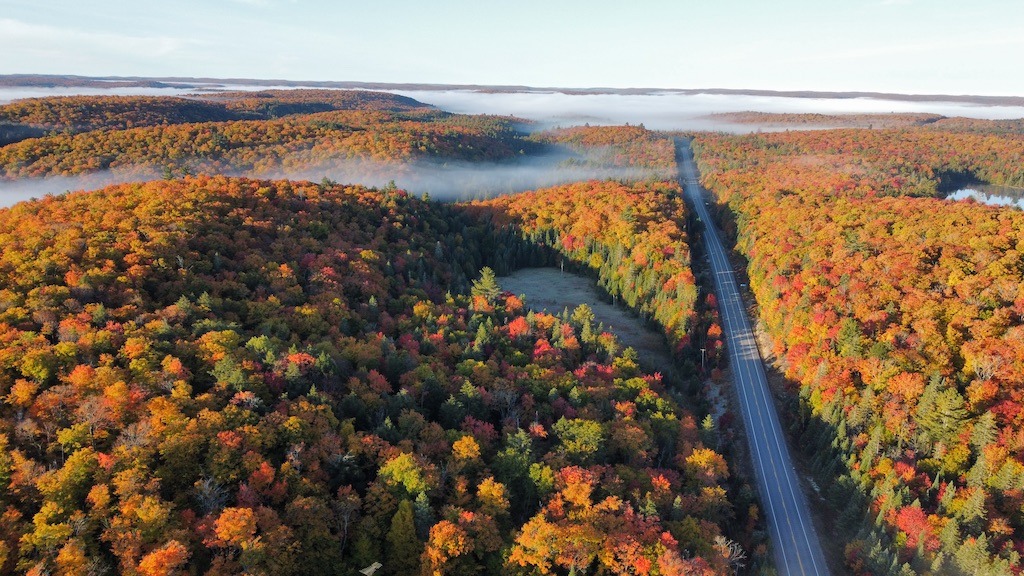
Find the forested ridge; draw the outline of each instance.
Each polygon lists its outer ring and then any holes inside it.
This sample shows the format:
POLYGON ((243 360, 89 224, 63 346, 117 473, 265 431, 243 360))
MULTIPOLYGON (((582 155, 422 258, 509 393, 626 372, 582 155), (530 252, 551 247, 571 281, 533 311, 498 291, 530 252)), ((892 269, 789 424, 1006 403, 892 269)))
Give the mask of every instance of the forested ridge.
POLYGON ((112 130, 148 126, 203 122, 214 122, 247 119, 272 119, 290 115, 340 110, 382 110, 395 112, 431 108, 412 99, 382 92, 324 90, 301 90, 270 90, 254 92, 221 92, 183 97, 148 96, 71 96, 22 99, 0 106, 0 124, 32 128, 46 132, 77 133, 100 129, 112 130))
POLYGON ((242 115, 232 111, 221 105, 182 98, 147 96, 69 96, 25 99, 0 106, 0 122, 11 125, 18 125, 37 129, 43 132, 79 133, 99 129, 122 129, 135 127, 209 121, 223 121, 241 119, 242 115))
MULTIPOLYGON (((325 175, 349 174, 363 181, 380 182, 424 177, 416 170, 425 169, 428 182, 440 174, 454 179, 462 167, 472 170, 481 163, 501 164, 522 170, 522 175, 512 174, 512 182, 541 170, 549 171, 548 179, 595 176, 625 178, 670 177, 674 166, 672 140, 638 126, 573 127, 527 134, 528 122, 510 117, 452 114, 401 96, 378 92, 322 90, 282 90, 203 94, 186 97, 56 97, 22 100, 0 107, 0 180, 74 176, 83 185, 99 186, 108 181, 148 180, 195 174, 215 174, 318 179, 325 175)), ((516 185, 501 186, 482 172, 476 176, 483 191, 515 190, 516 185)), ((464 186, 472 187, 473 174, 466 174, 464 186)))
POLYGON ((113 130, 96 130, 78 134, 58 134, 30 139, 0 148, 0 176, 7 179, 87 174, 110 169, 116 175, 147 177, 164 173, 172 175, 210 173, 276 174, 286 171, 324 171, 344 161, 364 161, 370 163, 398 163, 419 158, 440 158, 470 161, 513 159, 525 145, 507 119, 482 117, 462 117, 438 111, 393 112, 360 110, 356 111, 334 111, 269 120, 188 123, 113 130))
POLYGON ((847 563, 857 573, 1016 573, 1021 567, 1024 491, 1021 384, 1024 380, 1024 259, 1024 214, 1017 210, 936 199, 945 183, 978 180, 1007 185, 1024 183, 1024 139, 1003 133, 1005 123, 993 123, 991 132, 979 131, 984 122, 957 123, 969 129, 840 130, 744 136, 699 135, 694 144, 704 184, 718 196, 726 226, 735 235, 737 251, 748 259, 750 283, 765 328, 788 376, 799 385, 799 436, 840 515, 835 533, 848 535, 847 563))
POLYGON ((585 152, 591 163, 622 167, 641 167, 655 170, 660 177, 671 179, 676 168, 673 143, 671 139, 640 126, 622 125, 624 126, 578 126, 554 129, 532 134, 529 139, 544 143, 565 145, 575 150, 585 152))
POLYGON ((920 113, 899 113, 877 114, 864 113, 854 114, 790 113, 777 113, 747 111, 737 112, 714 113, 707 116, 711 119, 740 124, 756 124, 766 126, 784 126, 799 129, 832 127, 888 128, 925 125, 942 121, 947 118, 936 114, 920 113))

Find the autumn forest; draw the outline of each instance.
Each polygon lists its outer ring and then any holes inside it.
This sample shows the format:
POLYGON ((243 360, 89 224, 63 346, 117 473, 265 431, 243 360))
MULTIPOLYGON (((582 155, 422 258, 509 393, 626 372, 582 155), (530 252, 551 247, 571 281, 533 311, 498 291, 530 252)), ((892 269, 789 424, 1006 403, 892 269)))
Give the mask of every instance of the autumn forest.
POLYGON ((773 397, 832 572, 862 575, 1020 574, 1024 565, 1024 211, 945 197, 969 183, 1024 188, 1024 124, 921 114, 828 118, 819 115, 746 113, 731 120, 769 119, 785 131, 744 134, 651 131, 641 124, 546 126, 511 116, 457 114, 386 92, 298 89, 169 96, 73 96, 24 99, 0 106, 0 183, 91 177, 89 190, 53 193, 0 210, 0 575, 356 575, 777 574, 772 515, 752 459, 727 352, 729 344, 704 241, 714 227, 721 229, 769 370, 773 397), (584 303, 550 311, 502 288, 503 275, 540 266, 590 278, 603 300, 623 308, 662 341, 674 367, 658 371, 584 303), (440 170, 528 165, 551 157, 556 185, 450 203, 394 184, 426 162, 440 170), (679 154, 691 148, 713 222, 699 218, 684 193, 679 154), (327 177, 338 164, 357 165, 388 185, 368 186, 327 177))

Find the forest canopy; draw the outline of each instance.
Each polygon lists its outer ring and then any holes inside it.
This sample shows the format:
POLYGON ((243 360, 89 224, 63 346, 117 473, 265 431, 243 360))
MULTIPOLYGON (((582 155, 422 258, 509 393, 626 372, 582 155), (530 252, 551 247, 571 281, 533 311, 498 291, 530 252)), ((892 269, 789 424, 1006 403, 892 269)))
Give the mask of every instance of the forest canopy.
MULTIPOLYGON (((609 573, 726 574, 736 512, 726 493, 730 467, 657 375, 645 374, 609 334, 597 332, 584 307, 566 315, 538 314, 479 274, 487 231, 452 207, 418 200, 399 190, 217 177, 202 177, 119 186, 25 203, 0 212, 0 399, 0 478, 7 488, 0 493, 0 572, 62 573, 81 568, 143 574, 197 573, 350 574, 379 560, 385 574, 462 574, 479 570, 542 573, 599 568, 609 573)), ((644 222, 649 208, 644 191, 609 190, 644 222)), ((682 274, 688 260, 676 258, 673 265, 682 274)))
POLYGON ((847 563, 861 573, 885 573, 892 565, 916 572, 957 569, 965 573, 1020 570, 1024 476, 1021 384, 1024 380, 1024 268, 1024 212, 936 198, 944 186, 971 179, 1012 186, 1024 185, 1024 138, 1002 134, 1003 123, 954 122, 955 129, 847 130, 785 133, 739 137, 700 135, 695 146, 704 183, 717 195, 739 251, 749 260, 748 272, 762 322, 788 376, 800 385, 802 443, 810 449, 821 478, 833 484, 831 499, 842 513, 840 530, 854 535, 847 547, 847 563))

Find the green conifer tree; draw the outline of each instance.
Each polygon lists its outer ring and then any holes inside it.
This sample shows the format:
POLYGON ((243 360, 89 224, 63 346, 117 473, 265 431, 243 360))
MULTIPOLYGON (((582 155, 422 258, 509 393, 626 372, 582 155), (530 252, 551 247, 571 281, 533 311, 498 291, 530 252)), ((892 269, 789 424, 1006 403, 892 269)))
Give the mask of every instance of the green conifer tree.
POLYGON ((492 303, 502 291, 496 279, 494 271, 488 267, 482 268, 480 278, 473 281, 471 292, 473 296, 482 296, 492 303))
POLYGON ((420 557, 423 551, 423 543, 417 538, 414 514, 414 507, 411 501, 403 499, 392 519, 390 528, 386 536, 387 548, 385 552, 384 570, 385 574, 404 575, 420 573, 420 557))
POLYGON ((426 540, 430 529, 436 521, 435 516, 428 497, 425 492, 420 492, 417 497, 414 504, 414 521, 418 537, 422 540, 426 540))

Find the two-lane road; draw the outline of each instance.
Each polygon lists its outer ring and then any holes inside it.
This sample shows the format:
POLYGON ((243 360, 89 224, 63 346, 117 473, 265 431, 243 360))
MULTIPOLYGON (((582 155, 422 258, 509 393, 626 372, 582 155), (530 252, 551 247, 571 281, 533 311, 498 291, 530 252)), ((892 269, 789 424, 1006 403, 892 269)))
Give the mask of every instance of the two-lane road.
POLYGON ((809 511, 807 500, 801 490, 775 408, 770 396, 766 374, 739 292, 735 276, 717 230, 705 205, 705 195, 698 182, 689 142, 677 140, 677 156, 682 184, 704 226, 704 244, 709 255, 728 350, 759 491, 765 510, 777 571, 783 575, 825 575, 829 573, 809 511))

